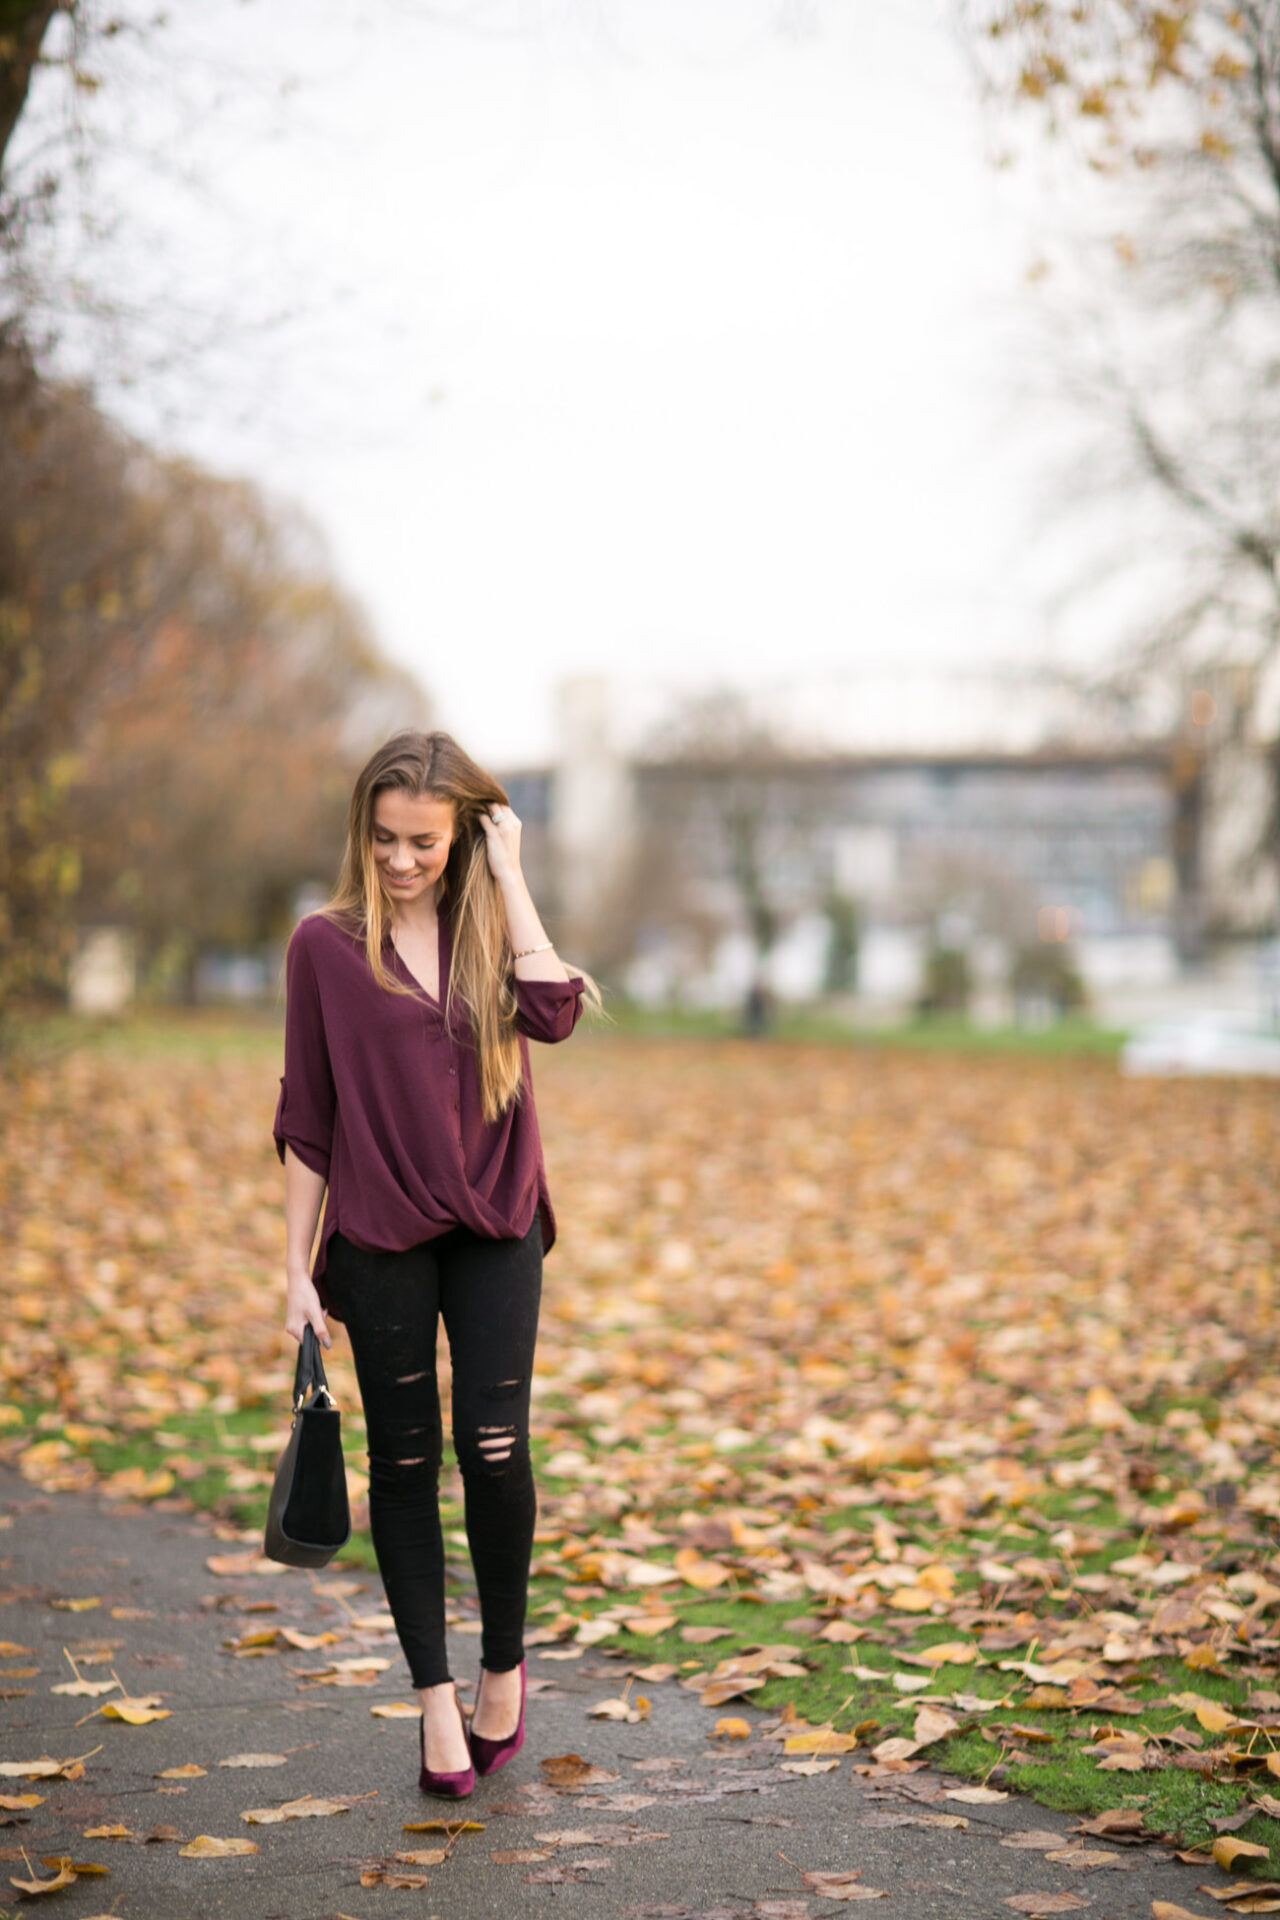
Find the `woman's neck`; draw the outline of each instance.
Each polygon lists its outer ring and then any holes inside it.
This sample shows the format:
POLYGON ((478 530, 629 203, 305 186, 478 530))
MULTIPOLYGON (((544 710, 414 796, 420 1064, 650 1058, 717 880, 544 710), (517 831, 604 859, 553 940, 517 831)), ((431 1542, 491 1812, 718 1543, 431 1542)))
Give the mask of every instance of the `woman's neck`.
POLYGON ((409 933, 428 933, 437 925, 439 908, 439 890, 436 886, 419 900, 405 903, 390 902, 390 923, 393 931, 399 930, 409 933))

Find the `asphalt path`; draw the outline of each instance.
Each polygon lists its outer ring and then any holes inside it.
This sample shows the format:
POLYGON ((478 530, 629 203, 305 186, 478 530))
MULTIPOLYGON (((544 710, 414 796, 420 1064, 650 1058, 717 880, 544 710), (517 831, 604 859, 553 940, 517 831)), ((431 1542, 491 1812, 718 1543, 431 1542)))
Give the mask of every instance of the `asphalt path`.
MULTIPOLYGON (((1226 1876, 1178 1862, 1166 1848, 1081 1837, 1075 1821, 1016 1796, 980 1804, 950 1798, 964 1783, 932 1771, 866 1780, 845 1757, 835 1770, 807 1777, 783 1769, 784 1749, 767 1714, 738 1701, 713 1713, 673 1681, 643 1687, 651 1712, 635 1724, 588 1717, 593 1704, 624 1692, 626 1670, 595 1647, 568 1661, 531 1649, 529 1735, 522 1753, 460 1804, 423 1797, 417 1789, 417 1718, 383 1718, 372 1709, 414 1698, 396 1640, 377 1619, 386 1604, 376 1574, 334 1567, 315 1575, 255 1566, 251 1543, 219 1537, 209 1522, 189 1513, 109 1503, 96 1495, 46 1494, 0 1469, 0 1763, 66 1762, 62 1776, 0 1778, 4 1800, 39 1794, 40 1805, 0 1811, 0 1920, 31 1907, 77 1920, 109 1913, 121 1920, 363 1920, 404 1914, 444 1920, 551 1913, 572 1920, 811 1920, 883 1894, 868 1910, 909 1920, 993 1920, 1014 1913, 1082 1912, 1094 1920, 1148 1920, 1158 1899, 1201 1913, 1221 1911, 1200 1887, 1226 1876), (54 1692, 78 1677, 89 1685, 118 1678, 127 1697, 167 1716, 132 1725, 97 1711, 118 1695, 54 1692), (230 1644, 279 1627, 304 1636, 341 1632, 340 1644, 235 1652, 230 1644), (64 1858, 104 1867, 45 1897, 20 1894, 12 1879, 51 1878, 64 1858), (253 1825, 242 1814, 316 1800, 345 1801, 344 1811, 253 1825), (182 1852, 201 1836, 254 1844, 254 1853, 200 1857, 182 1852), (337 1687, 325 1681, 327 1663, 364 1659, 390 1661, 337 1687), (720 1713, 742 1715, 753 1735, 730 1744, 709 1737, 720 1713), (481 1832, 410 1831, 416 1822, 465 1819, 484 1824, 481 1832), (828 1898, 806 1873, 855 1875, 828 1898), (419 1885, 361 1884, 373 1874, 408 1876, 419 1885), (444 1851, 443 1862, 405 1862, 397 1854, 444 1851), (243 1755, 279 1757, 275 1765, 225 1765, 243 1755), (576 1779, 571 1754, 593 1771, 576 1779)), ((464 1602, 450 1636, 450 1664, 468 1701, 478 1668, 477 1625, 464 1602)))

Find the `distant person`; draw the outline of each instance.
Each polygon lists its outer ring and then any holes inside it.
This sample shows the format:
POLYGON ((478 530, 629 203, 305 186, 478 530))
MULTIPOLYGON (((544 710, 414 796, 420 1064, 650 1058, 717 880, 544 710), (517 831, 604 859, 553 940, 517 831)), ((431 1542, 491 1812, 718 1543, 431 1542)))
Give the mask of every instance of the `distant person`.
POLYGON ((328 1348, 327 1314, 347 1324, 368 1428, 370 1525, 381 1576, 422 1711, 420 1788, 458 1798, 520 1750, 525 1734, 526 1672, 523 1639, 536 1504, 529 1449, 530 1395, 544 1256, 555 1236, 525 1042, 567 1039, 595 983, 565 968, 543 928, 520 869, 521 826, 502 787, 444 733, 400 732, 372 755, 354 783, 345 854, 334 898, 297 926, 288 947, 285 1069, 273 1133, 285 1168, 288 1332, 299 1342, 308 1323, 328 1348), (482 1612, 481 1668, 469 1731, 449 1672, 445 1631, 445 1560, 437 1491, 443 1434, 436 1373, 437 1316, 443 1315, 452 1359, 452 1435, 465 1487, 465 1522, 482 1612), (313 1271, 310 1258, 323 1203, 325 1220, 313 1271))
POLYGON ((748 1037, 760 1037, 768 1031, 772 1021, 772 1003, 770 994, 762 979, 757 975, 748 991, 743 1010, 743 1029, 748 1037))

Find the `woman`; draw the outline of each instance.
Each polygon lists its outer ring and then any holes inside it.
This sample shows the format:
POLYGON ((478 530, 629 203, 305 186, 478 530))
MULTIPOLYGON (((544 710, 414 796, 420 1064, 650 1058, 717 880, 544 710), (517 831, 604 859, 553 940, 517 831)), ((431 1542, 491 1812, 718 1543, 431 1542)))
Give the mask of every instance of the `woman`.
POLYGON ((401 732, 379 749, 356 778, 345 855, 334 899, 296 928, 288 949, 285 1065, 274 1133, 285 1171, 288 1333, 300 1341, 308 1323, 329 1347, 326 1314, 347 1323, 365 1413, 370 1465, 370 1523, 380 1571, 421 1707, 422 1791, 460 1798, 518 1751, 524 1740, 526 1677, 522 1640, 536 1503, 527 1436, 543 1255, 555 1238, 525 1043, 566 1039, 594 985, 561 964, 535 910, 520 867, 520 825, 502 788, 443 733, 401 732), (448 1669, 444 1621, 444 1555, 437 1492, 442 1443, 436 1364, 437 1315, 443 1315, 453 1363, 452 1426, 482 1617, 481 1672, 469 1735, 448 1669), (313 1270, 310 1258, 323 1202, 324 1224, 313 1270))

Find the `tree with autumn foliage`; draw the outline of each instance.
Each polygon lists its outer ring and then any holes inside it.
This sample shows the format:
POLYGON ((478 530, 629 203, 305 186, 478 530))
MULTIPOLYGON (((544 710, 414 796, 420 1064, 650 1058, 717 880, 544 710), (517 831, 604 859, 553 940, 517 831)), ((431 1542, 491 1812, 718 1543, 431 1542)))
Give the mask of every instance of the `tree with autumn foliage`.
POLYGON ((162 460, 104 419, 85 393, 41 381, 24 349, 0 353, 0 747, 0 1003, 60 988, 80 924, 105 921, 132 929, 143 960, 187 980, 197 955, 212 945, 251 945, 287 930, 288 901, 300 880, 328 877, 337 859, 351 773, 376 737, 425 717, 420 689, 380 657, 360 612, 333 582, 318 535, 298 516, 270 506, 246 483, 215 479, 187 463, 162 460))
MULTIPOLYGON (((1073 324, 1057 371, 1071 394, 1087 403, 1102 431, 1088 462, 1086 492, 1112 500, 1110 566, 1141 568, 1147 620, 1128 635, 1108 690, 1132 705, 1156 686, 1193 736, 1212 742, 1212 723, 1271 760, 1273 790, 1280 782, 1275 694, 1280 669, 1280 5, 1265 0, 961 0, 987 91, 1006 111, 1006 132, 1029 128, 1058 157, 1060 174, 1085 200, 1087 235, 1076 233, 1064 272, 1047 275, 1088 289, 1067 296, 1073 324)), ((1275 858, 1279 815, 1273 805, 1260 854, 1275 858)), ((1048 244, 1041 271, 1053 266, 1048 244)))

